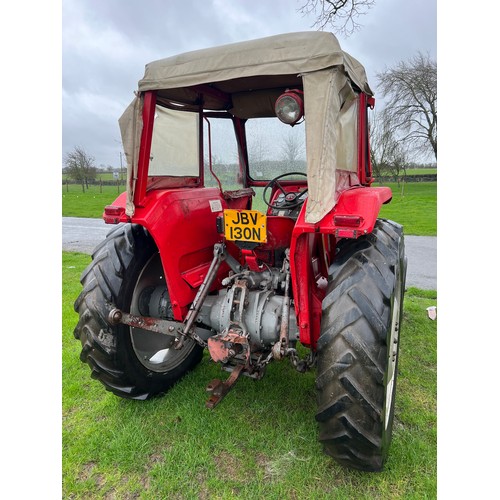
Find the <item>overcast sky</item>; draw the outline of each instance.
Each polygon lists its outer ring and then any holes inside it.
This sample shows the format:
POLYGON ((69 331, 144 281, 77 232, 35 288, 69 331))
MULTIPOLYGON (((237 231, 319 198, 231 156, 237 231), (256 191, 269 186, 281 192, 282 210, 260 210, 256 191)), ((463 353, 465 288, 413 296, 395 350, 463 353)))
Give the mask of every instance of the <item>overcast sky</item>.
MULTIPOLYGON (((146 1, 118 0, 63 0, 62 5, 62 155, 80 145, 95 159, 96 165, 108 165, 119 166, 121 146, 118 119, 131 100, 148 62, 191 50, 289 32, 311 30, 315 19, 312 15, 304 17, 298 10, 306 0, 150 0, 146 1)), ((436 0, 377 0, 375 6, 361 19, 362 29, 347 38, 338 35, 342 48, 364 64, 370 84, 377 98, 376 73, 421 51, 436 57, 436 0)))

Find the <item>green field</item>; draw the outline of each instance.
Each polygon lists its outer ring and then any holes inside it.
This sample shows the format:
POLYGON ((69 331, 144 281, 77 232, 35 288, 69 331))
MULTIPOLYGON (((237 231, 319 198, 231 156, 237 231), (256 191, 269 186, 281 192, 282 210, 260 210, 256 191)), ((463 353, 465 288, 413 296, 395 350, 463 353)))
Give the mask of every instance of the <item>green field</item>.
POLYGON ((82 193, 82 186, 71 184, 68 186, 64 185, 62 189, 62 213, 63 217, 79 217, 98 218, 102 217, 103 212, 106 205, 112 204, 118 195, 126 189, 122 186, 119 187, 115 186, 89 186, 89 189, 82 193))
MULTIPOLYGON (((116 181, 112 172, 100 172, 96 175, 95 182, 106 181, 116 181)), ((65 182, 68 178, 67 174, 63 173, 62 176, 62 181, 65 182)), ((126 177, 126 173, 122 173, 121 175, 120 173, 120 179, 124 179, 126 177)))
POLYGON ((405 300, 393 442, 386 470, 381 473, 363 473, 344 469, 323 454, 316 437, 314 373, 299 374, 286 362, 270 364, 264 379, 257 382, 244 377, 215 410, 205 409, 206 385, 214 378, 225 377, 220 368, 205 357, 201 365, 178 384, 164 397, 143 402, 120 399, 105 390, 100 383, 90 378, 90 368, 79 361, 81 346, 72 333, 78 318, 72 305, 80 291, 79 276, 91 259, 87 255, 63 252, 62 261, 63 298, 62 397, 63 421, 62 426, 63 498, 81 499, 98 498, 189 499, 427 499, 436 498, 437 477, 436 410, 436 334, 437 323, 427 319, 426 307, 437 304, 437 293, 409 288, 405 300))
MULTIPOLYGON (((406 170, 406 176, 423 175, 433 175, 437 174, 437 168, 410 168, 406 170)), ((391 177, 391 172, 381 172, 380 175, 386 177, 391 177)))
POLYGON ((413 169, 407 169, 406 171, 406 175, 433 175, 437 174, 437 168, 415 168, 413 169))
POLYGON ((390 203, 382 206, 380 213, 380 217, 391 219, 403 225, 406 234, 412 235, 429 236, 437 236, 437 182, 404 183, 404 194, 400 193, 402 188, 393 183, 385 184, 392 189, 393 197, 390 203))
MULTIPOLYGON (((433 182, 404 183, 404 194, 401 193, 401 188, 394 183, 386 184, 393 190, 393 198, 390 204, 383 206, 379 216, 389 218, 404 225, 405 234, 435 236, 437 232, 437 183, 433 182)), ((84 194, 80 185, 69 185, 69 191, 66 185, 62 187, 62 216, 100 218, 106 205, 113 203, 118 194, 118 188, 114 186, 92 186, 84 194)), ((259 210, 266 210, 261 197, 261 190, 255 190, 259 192, 254 200, 254 207, 259 210)), ((120 186, 120 191, 125 190, 120 186)))

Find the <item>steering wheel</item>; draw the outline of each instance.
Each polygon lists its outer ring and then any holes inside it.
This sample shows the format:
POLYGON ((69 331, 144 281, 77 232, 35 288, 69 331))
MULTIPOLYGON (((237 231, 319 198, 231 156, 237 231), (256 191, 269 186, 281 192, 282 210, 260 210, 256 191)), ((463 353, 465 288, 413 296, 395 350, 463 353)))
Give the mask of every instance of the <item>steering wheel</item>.
POLYGON ((271 208, 276 209, 284 209, 282 208, 290 209, 295 208, 302 204, 304 200, 301 198, 303 194, 307 192, 307 188, 301 191, 295 193, 291 192, 287 193, 279 182, 279 180, 289 176, 299 175, 307 178, 307 175, 301 172, 289 172, 276 177, 269 182, 265 187, 262 195, 264 203, 271 208), (283 204, 277 205, 276 202, 272 203, 266 199, 266 194, 268 190, 273 188, 275 185, 283 194, 285 198, 285 202, 283 204))

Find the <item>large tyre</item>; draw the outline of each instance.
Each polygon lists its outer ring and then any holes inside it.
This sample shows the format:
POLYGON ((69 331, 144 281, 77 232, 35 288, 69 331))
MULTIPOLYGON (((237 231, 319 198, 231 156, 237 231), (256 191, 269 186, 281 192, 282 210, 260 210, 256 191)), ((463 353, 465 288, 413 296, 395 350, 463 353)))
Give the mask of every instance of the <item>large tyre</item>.
POLYGON ((379 471, 383 468, 391 441, 399 347, 399 339, 406 271, 406 261, 402 226, 379 218, 372 233, 359 239, 341 241, 336 259, 329 269, 329 283, 322 307, 321 334, 317 345, 318 361, 317 369, 318 411, 316 416, 320 432, 319 439, 323 444, 325 452, 343 465, 365 471, 379 471))
POLYGON ((203 349, 188 339, 180 351, 169 348, 173 338, 120 324, 111 327, 107 320, 110 309, 115 306, 126 312, 170 319, 172 312, 158 251, 152 239, 142 226, 125 224, 110 232, 106 238, 94 251, 91 263, 82 274, 81 281, 83 289, 74 306, 80 317, 74 332, 75 337, 80 340, 83 348, 80 357, 82 361, 88 363, 91 369, 91 377, 100 381, 106 389, 121 397, 132 399, 146 399, 165 392, 202 359, 203 349))

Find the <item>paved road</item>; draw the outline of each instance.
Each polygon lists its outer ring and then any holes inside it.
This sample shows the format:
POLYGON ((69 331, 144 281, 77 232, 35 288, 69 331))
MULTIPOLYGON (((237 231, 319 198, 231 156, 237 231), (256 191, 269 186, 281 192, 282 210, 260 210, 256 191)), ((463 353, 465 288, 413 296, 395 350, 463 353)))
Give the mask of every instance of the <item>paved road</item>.
MULTIPOLYGON (((437 238, 424 236, 405 236, 406 254, 408 258, 407 285, 423 289, 437 290, 437 238)), ((62 240, 63 250, 70 251, 76 251, 90 254, 97 244, 105 238, 107 233, 116 226, 106 225, 102 219, 63 217, 62 222, 62 240)))

